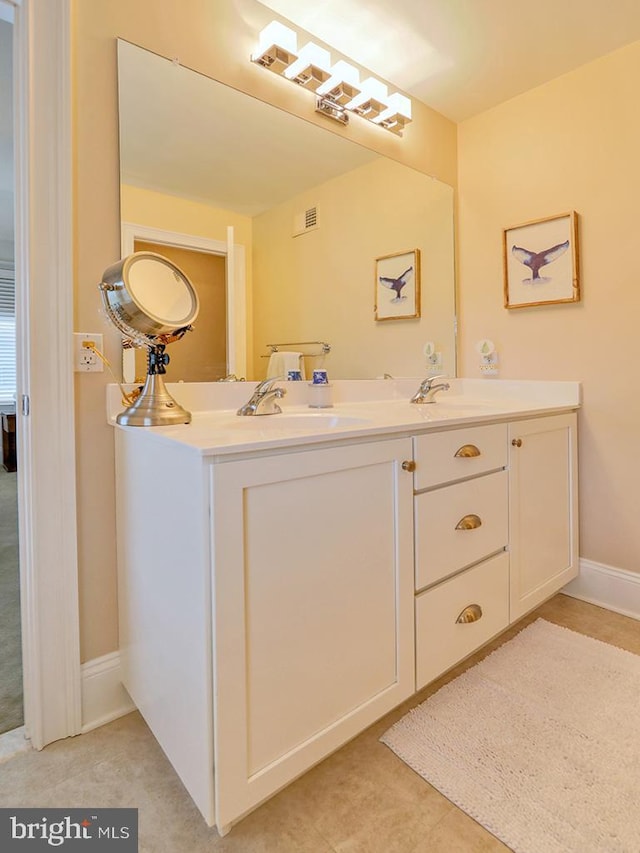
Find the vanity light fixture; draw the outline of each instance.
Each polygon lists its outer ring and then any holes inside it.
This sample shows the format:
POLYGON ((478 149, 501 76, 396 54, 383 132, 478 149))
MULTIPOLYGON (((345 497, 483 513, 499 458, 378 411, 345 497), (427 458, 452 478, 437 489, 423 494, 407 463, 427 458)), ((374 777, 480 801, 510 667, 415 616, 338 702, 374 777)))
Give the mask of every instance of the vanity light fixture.
POLYGON ((343 124, 343 125, 347 125, 349 121, 349 117, 344 107, 338 104, 328 97, 320 96, 316 98, 316 104, 315 111, 343 124))
POLYGON ((332 63, 329 51, 310 41, 298 51, 297 35, 293 30, 277 21, 272 21, 260 32, 258 46, 251 56, 252 61, 316 93, 316 111, 344 124, 349 122, 349 113, 353 113, 401 136, 405 126, 411 121, 411 100, 398 92, 388 95, 387 86, 371 76, 360 82, 358 69, 344 59, 332 63))
POLYGON ((339 60, 331 69, 331 77, 317 89, 318 96, 325 96, 341 106, 345 106, 353 100, 360 92, 359 72, 355 67, 343 60, 339 60))
POLYGON ((306 88, 316 92, 331 77, 331 61, 329 52, 310 41, 299 51, 298 58, 283 71, 283 75, 306 88))
POLYGON ((260 32, 258 46, 251 56, 251 60, 277 73, 283 73, 292 62, 297 59, 297 37, 294 31, 277 21, 273 21, 260 32))
POLYGON ((411 101, 405 96, 399 93, 394 93, 388 97, 388 108, 372 119, 376 123, 396 133, 401 133, 407 123, 411 121, 411 101))
POLYGON ((370 120, 374 119, 387 108, 388 94, 387 86, 374 78, 370 77, 364 80, 361 85, 361 91, 353 100, 346 104, 346 108, 353 111, 359 115, 370 120))

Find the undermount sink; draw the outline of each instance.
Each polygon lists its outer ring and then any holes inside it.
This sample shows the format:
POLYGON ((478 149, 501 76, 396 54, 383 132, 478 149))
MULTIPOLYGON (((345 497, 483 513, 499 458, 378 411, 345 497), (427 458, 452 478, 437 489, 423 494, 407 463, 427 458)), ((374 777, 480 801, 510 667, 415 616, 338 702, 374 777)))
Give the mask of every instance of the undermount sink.
POLYGON ((332 429, 359 425, 368 423, 368 419, 352 416, 343 415, 331 412, 325 412, 291 413, 283 412, 279 414, 237 417, 236 420, 244 424, 251 424, 255 427, 270 429, 332 429))

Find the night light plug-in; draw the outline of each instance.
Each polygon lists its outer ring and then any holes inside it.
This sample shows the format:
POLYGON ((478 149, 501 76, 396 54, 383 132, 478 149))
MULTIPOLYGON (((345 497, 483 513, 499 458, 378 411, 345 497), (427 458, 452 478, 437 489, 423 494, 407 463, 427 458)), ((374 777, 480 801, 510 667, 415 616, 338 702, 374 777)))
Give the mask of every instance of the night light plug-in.
POLYGON ((432 372, 439 373, 442 369, 442 353, 436 349, 436 346, 434 342, 429 341, 424 344, 423 351, 426 361, 426 367, 428 372, 432 372))
POLYGON ((494 342, 489 339, 481 339, 476 345, 476 350, 480 356, 479 368, 482 375, 487 375, 494 376, 498 374, 498 354, 494 342))

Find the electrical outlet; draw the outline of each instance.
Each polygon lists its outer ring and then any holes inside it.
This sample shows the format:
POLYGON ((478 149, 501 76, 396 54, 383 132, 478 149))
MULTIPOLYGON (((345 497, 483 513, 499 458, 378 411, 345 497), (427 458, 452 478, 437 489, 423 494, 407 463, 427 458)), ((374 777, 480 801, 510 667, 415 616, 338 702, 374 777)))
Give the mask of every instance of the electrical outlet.
POLYGON ((103 363, 94 350, 95 349, 102 351, 103 343, 103 335, 92 333, 74 333, 74 368, 75 372, 102 372, 104 368, 103 363))

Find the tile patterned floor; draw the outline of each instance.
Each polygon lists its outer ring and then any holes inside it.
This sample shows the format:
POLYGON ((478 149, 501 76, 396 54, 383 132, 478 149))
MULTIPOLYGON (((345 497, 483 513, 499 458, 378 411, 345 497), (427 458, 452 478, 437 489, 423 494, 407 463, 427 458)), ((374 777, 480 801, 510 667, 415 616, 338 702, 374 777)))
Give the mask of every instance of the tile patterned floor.
POLYGON ((408 710, 540 616, 545 619, 640 654, 639 622, 559 594, 481 651, 391 713, 247 817, 224 838, 207 827, 140 716, 136 712, 88 734, 53 744, 41 752, 22 752, 0 764, 0 806, 135 807, 139 809, 140 851, 155 853, 197 853, 201 851, 243 853, 453 853, 495 853, 509 849, 425 782, 377 740, 381 733, 408 710))

